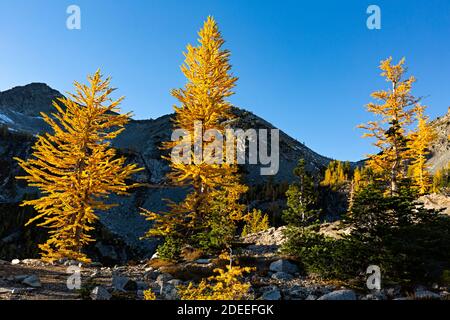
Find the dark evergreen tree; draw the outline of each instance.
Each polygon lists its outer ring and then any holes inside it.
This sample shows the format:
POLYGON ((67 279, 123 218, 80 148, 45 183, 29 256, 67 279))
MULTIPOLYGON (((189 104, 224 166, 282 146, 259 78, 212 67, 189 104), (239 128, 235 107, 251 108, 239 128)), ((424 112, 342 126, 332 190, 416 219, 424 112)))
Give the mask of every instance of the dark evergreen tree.
POLYGON ((304 159, 300 159, 297 166, 293 171, 294 175, 299 179, 297 181, 290 185, 286 193, 287 199, 287 209, 283 211, 283 219, 287 224, 297 226, 304 226, 315 220, 318 216, 319 212, 315 206, 318 196, 313 179, 307 172, 305 168, 305 163, 304 159))

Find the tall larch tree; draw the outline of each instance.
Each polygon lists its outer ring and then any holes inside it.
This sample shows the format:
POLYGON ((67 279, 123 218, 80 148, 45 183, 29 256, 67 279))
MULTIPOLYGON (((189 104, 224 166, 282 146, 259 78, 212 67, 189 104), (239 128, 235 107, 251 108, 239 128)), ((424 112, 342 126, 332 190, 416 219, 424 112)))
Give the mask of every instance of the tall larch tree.
MULTIPOLYGON (((216 230, 221 228, 225 229, 243 218, 243 206, 238 203, 241 196, 247 188, 239 183, 238 167, 226 157, 225 149, 221 155, 202 153, 215 140, 206 142, 202 138, 207 130, 213 129, 225 136, 225 128, 223 121, 233 118, 231 111, 232 106, 226 99, 232 95, 237 79, 231 75, 230 52, 222 48, 224 43, 216 22, 212 17, 208 17, 199 33, 198 46, 188 45, 184 63, 181 67, 181 71, 188 80, 184 88, 173 90, 172 95, 179 101, 180 105, 175 107, 174 129, 182 129, 186 131, 194 145, 190 150, 188 156, 188 161, 174 161, 169 157, 171 169, 169 176, 171 182, 179 186, 190 187, 192 192, 188 194, 185 200, 179 203, 171 203, 169 212, 163 213, 155 213, 144 210, 144 214, 155 223, 146 236, 169 237, 177 238, 194 245, 220 234, 223 230, 216 230), (222 157, 222 164, 211 160, 211 156, 222 157), (195 128, 197 123, 201 125, 200 131, 195 128)), ((164 148, 173 149, 179 142, 170 141, 164 144, 164 148)))
POLYGON ((96 210, 108 210, 114 204, 107 204, 104 199, 113 193, 123 195, 138 184, 127 185, 126 180, 140 170, 135 164, 125 164, 126 159, 117 155, 116 150, 111 147, 111 141, 124 130, 124 126, 129 120, 131 114, 119 114, 119 105, 123 98, 113 101, 110 96, 114 89, 110 87, 110 78, 103 80, 99 70, 93 75, 88 77, 88 85, 75 82, 75 93, 53 102, 56 111, 50 115, 42 113, 42 117, 54 132, 38 135, 30 160, 16 159, 27 175, 17 177, 27 181, 30 186, 40 188, 40 198, 23 202, 23 206, 33 206, 38 214, 27 222, 27 225, 36 221, 40 221, 38 225, 49 229, 49 238, 46 243, 39 245, 43 260, 53 261, 65 258, 85 262, 91 261, 81 250, 84 246, 94 240, 90 234, 97 219, 96 210))
POLYGON ((359 191, 361 187, 361 182, 362 178, 361 173, 361 169, 357 166, 354 171, 352 180, 351 180, 349 196, 348 201, 348 212, 351 213, 354 202, 355 194, 357 194, 359 191))
POLYGON ((365 166, 359 167, 358 165, 353 172, 353 176, 351 180, 349 198, 349 204, 348 211, 351 213, 354 202, 355 197, 369 185, 374 182, 373 172, 370 167, 365 166))
POLYGON ((429 149, 436 138, 437 134, 435 130, 428 120, 428 117, 424 115, 425 106, 419 107, 416 115, 417 123, 417 129, 408 136, 408 148, 410 153, 411 161, 409 169, 412 179, 420 194, 424 194, 431 190, 432 183, 432 178, 429 172, 429 167, 427 163, 429 153, 430 153, 429 149))
POLYGON ((408 157, 407 138, 407 128, 414 121, 414 117, 418 109, 419 98, 414 97, 411 93, 412 86, 415 81, 414 76, 404 79, 405 69, 405 59, 402 59, 397 65, 392 64, 392 58, 389 58, 381 62, 380 67, 382 71, 381 76, 385 77, 386 81, 390 83, 391 88, 374 92, 371 96, 378 101, 367 104, 367 110, 375 115, 378 119, 359 126, 359 127, 369 131, 362 136, 376 139, 374 145, 381 150, 379 153, 370 155, 367 164, 373 171, 389 184, 388 189, 391 194, 397 194, 399 181, 407 175, 407 161, 408 157))

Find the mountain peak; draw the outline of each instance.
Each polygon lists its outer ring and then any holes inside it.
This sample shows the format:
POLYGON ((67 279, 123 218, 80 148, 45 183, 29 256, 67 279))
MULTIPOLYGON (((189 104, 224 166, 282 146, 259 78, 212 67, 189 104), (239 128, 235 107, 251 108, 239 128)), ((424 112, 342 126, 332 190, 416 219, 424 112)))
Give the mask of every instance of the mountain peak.
POLYGON ((39 116, 40 112, 52 112, 52 101, 63 96, 59 91, 53 89, 45 83, 34 82, 23 86, 17 86, 8 90, 0 92, 0 109, 6 109, 10 111, 18 112, 30 116, 39 116))
POLYGON ((16 86, 10 89, 4 91, 0 91, 0 94, 5 94, 13 92, 15 93, 22 92, 36 91, 41 93, 48 92, 57 92, 57 91, 53 89, 48 85, 46 83, 40 82, 31 82, 31 83, 24 85, 20 86, 16 86))

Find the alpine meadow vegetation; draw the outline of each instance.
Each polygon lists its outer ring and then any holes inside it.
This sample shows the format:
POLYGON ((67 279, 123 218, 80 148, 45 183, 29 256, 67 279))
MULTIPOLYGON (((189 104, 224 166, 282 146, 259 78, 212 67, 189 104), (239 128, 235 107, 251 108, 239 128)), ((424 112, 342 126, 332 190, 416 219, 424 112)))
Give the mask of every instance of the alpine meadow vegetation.
POLYGON ((75 82, 75 94, 69 94, 69 98, 61 98, 53 102, 55 112, 50 115, 41 113, 44 120, 52 128, 52 133, 46 133, 38 136, 33 148, 32 157, 26 160, 16 159, 26 174, 16 178, 27 181, 29 186, 36 187, 40 190, 40 198, 24 201, 21 206, 33 206, 38 214, 27 222, 27 225, 39 220, 38 226, 49 228, 49 238, 46 243, 39 245, 43 259, 50 262, 64 258, 84 262, 91 261, 82 251, 83 247, 94 240, 90 234, 97 219, 96 210, 107 210, 115 205, 104 201, 111 194, 126 195, 130 189, 139 185, 135 183, 127 185, 126 180, 140 170, 135 164, 126 164, 126 158, 117 156, 116 150, 111 147, 111 141, 124 130, 124 125, 130 120, 130 114, 119 114, 119 105, 123 99, 112 100, 110 96, 114 89, 110 87, 110 78, 103 80, 99 70, 93 75, 88 77, 88 85, 75 82))

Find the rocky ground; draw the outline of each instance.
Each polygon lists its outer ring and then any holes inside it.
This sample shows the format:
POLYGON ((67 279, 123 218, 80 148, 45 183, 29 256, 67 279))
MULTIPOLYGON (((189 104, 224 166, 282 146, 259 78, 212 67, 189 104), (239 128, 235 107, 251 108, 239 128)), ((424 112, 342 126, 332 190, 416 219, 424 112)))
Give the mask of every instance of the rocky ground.
MULTIPOLYGON (((214 258, 203 258, 177 264, 166 263, 154 258, 134 265, 104 267, 97 263, 82 265, 74 261, 66 261, 51 265, 35 259, 0 261, 0 299, 13 300, 89 299, 98 300, 130 299, 135 300, 143 299, 143 290, 151 289, 156 295, 157 299, 178 299, 177 286, 199 280, 212 274, 212 270, 217 266, 214 258), (80 270, 81 282, 81 289, 70 290, 67 284, 75 284, 73 275, 75 270, 80 270)), ((282 229, 272 228, 264 232, 248 236, 234 255, 241 265, 253 265, 257 269, 244 280, 252 283, 251 294, 255 299, 272 300, 340 300, 435 299, 450 300, 450 288, 434 286, 430 288, 418 286, 405 291, 398 287, 391 287, 376 291, 350 289, 338 283, 325 282, 315 278, 303 276, 297 265, 284 257, 278 254, 279 245, 283 242, 282 229)))
POLYGON ((450 197, 444 195, 438 194, 430 194, 428 195, 423 196, 419 199, 424 203, 425 208, 443 210, 442 213, 450 215, 450 197))

